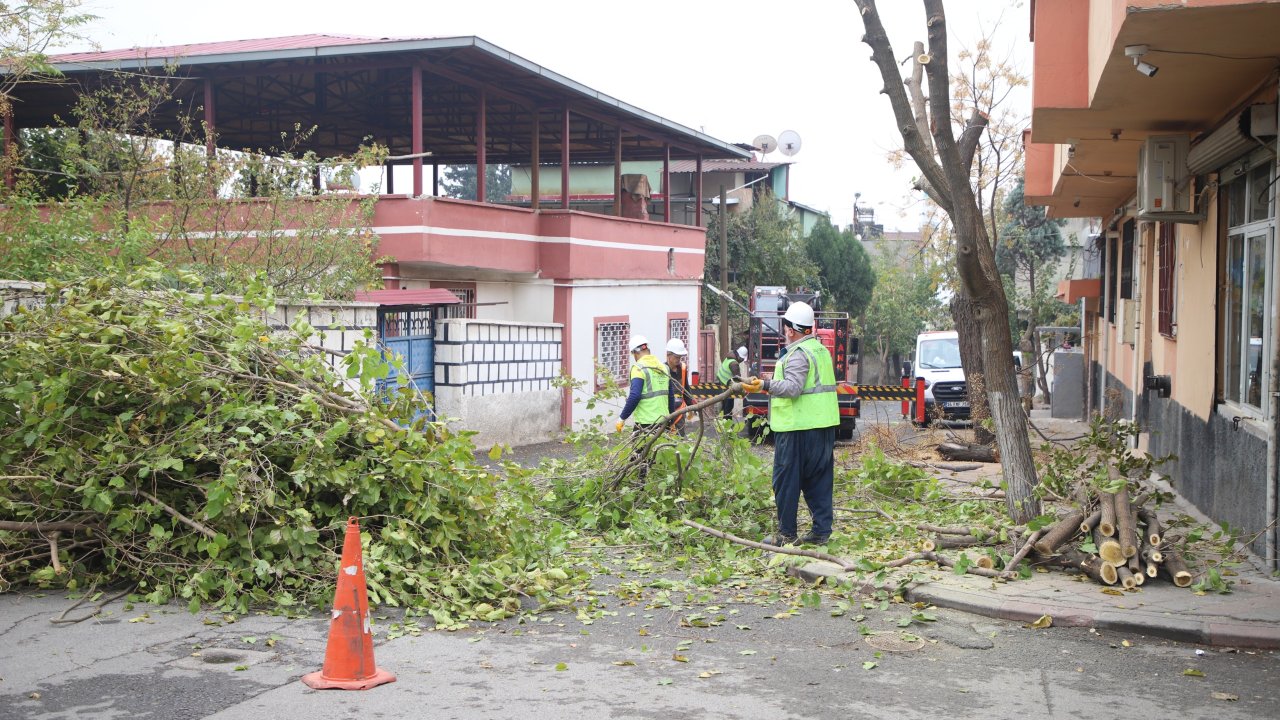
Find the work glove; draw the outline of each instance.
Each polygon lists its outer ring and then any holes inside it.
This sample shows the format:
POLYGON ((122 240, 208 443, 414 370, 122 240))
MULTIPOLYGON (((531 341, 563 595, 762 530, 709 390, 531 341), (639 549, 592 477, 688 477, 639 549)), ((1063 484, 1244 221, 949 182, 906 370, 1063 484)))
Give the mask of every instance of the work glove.
POLYGON ((764 387, 764 381, 760 378, 752 376, 742 380, 742 387, 744 392, 749 393, 755 393, 762 392, 764 387))
POLYGON ((617 433, 621 433, 623 430, 625 421, 621 420, 618 420, 615 425, 615 429, 617 433))

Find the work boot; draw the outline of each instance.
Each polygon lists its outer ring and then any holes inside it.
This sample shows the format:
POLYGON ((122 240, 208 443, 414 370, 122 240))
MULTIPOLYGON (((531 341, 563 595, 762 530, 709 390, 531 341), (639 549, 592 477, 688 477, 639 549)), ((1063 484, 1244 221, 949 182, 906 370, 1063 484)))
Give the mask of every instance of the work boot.
POLYGON ((797 537, 794 535, 788 535, 780 532, 775 533, 767 536, 761 541, 765 544, 780 547, 788 545, 795 545, 797 542, 797 537))
POLYGON ((811 530, 799 539, 800 544, 809 545, 825 545, 829 542, 830 534, 821 535, 817 534, 811 530))

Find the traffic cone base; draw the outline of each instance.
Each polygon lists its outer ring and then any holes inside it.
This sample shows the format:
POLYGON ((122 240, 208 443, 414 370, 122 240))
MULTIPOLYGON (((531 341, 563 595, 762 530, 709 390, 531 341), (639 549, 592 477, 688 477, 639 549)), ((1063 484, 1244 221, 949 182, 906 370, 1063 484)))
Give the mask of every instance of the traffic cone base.
POLYGON ((397 678, 394 674, 376 667, 373 676, 365 679, 346 679, 326 678, 322 670, 306 674, 301 679, 303 683, 314 689, 364 690, 383 684, 395 682, 397 678))
POLYGON ((356 518, 352 517, 347 524, 324 662, 322 670, 304 675, 301 682, 314 689, 364 690, 397 680, 392 673, 377 668, 375 664, 359 527, 356 518))

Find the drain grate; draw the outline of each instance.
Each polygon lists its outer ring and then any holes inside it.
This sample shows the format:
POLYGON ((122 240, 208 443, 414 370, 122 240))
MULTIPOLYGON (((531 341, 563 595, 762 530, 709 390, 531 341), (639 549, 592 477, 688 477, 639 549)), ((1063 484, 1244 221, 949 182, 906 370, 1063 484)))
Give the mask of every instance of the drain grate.
POLYGON ((909 652, 918 650, 924 647, 925 641, 917 637, 904 638, 899 634, 885 633, 865 637, 865 642, 875 649, 888 652, 909 652))

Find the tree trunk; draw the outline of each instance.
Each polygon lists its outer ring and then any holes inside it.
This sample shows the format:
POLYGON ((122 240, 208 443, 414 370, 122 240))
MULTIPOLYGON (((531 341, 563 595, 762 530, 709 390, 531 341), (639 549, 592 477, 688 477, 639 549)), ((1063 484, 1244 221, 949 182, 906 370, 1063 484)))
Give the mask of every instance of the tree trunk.
POLYGON ((999 451, 991 446, 975 445, 964 445, 953 443, 944 443, 937 446, 937 451, 944 459, 953 461, 957 460, 990 463, 999 462, 999 451))
POLYGON ((905 147, 931 188, 931 194, 950 218, 955 234, 955 260, 961 293, 973 304, 981 339, 982 379, 986 387, 988 405, 1002 459, 1002 472, 1010 518, 1017 524, 1025 524, 1041 513, 1041 503, 1034 493, 1037 479, 1025 415, 1018 397, 1007 299, 995 261, 995 255, 970 181, 974 152, 990 119, 975 109, 958 139, 953 129, 946 13, 942 0, 922 0, 927 20, 928 51, 924 69, 927 78, 932 148, 921 138, 920 123, 913 112, 899 64, 874 0, 855 0, 866 32, 862 39, 872 50, 872 60, 878 67, 905 147))
POLYGON ((991 445, 995 440, 994 434, 985 420, 991 417, 985 389, 982 353, 982 334, 977 322, 974 304, 960 293, 951 297, 950 310, 958 335, 961 360, 965 376, 975 443, 982 445, 991 445))
POLYGON ((1061 520, 1049 529, 1034 546, 1035 551, 1042 556, 1052 555, 1062 543, 1080 533, 1080 526, 1085 517, 1082 512, 1076 512, 1061 520))

